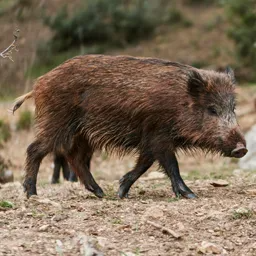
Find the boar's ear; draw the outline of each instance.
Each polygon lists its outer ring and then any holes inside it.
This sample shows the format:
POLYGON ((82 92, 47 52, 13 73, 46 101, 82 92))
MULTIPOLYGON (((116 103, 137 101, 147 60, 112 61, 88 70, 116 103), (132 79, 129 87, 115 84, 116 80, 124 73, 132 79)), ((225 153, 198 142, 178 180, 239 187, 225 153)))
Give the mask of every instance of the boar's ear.
POLYGON ((228 66, 225 70, 225 73, 229 76, 232 81, 233 84, 236 84, 236 81, 233 69, 232 68, 228 66))
POLYGON ((206 84, 199 72, 195 70, 192 70, 190 73, 188 81, 188 93, 193 97, 198 97, 199 95, 200 94, 204 92, 206 88, 206 84))

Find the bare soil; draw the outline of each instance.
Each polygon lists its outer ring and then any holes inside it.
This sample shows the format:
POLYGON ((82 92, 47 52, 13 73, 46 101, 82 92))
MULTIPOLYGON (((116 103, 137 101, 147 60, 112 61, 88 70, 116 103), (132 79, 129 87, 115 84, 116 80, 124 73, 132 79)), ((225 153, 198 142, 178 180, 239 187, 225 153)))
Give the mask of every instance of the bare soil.
MULTIPOLYGON (((86 254, 85 249, 90 247, 87 243, 88 238, 94 241, 92 247, 96 248, 105 255, 197 255, 203 241, 210 242, 220 249, 219 255, 256 255, 256 232, 255 228, 256 222, 256 207, 255 192, 256 176, 244 177, 239 176, 229 179, 229 187, 213 187, 208 180, 199 180, 192 182, 187 182, 200 198, 193 200, 175 199, 170 189, 170 182, 164 178, 160 179, 142 179, 132 190, 129 199, 121 200, 115 196, 118 186, 117 182, 100 182, 107 195, 105 199, 96 198, 82 188, 78 183, 72 184, 67 182, 58 185, 42 184, 38 186, 39 195, 26 200, 19 182, 6 184, 0 188, 0 199, 11 201, 14 205, 12 209, 2 208, 0 212, 0 255, 101 255, 99 254, 86 254), (150 221, 175 232, 175 237, 152 226, 150 221), (241 211, 245 213, 237 215, 241 211)), ((210 249, 209 256, 214 253, 210 249)))
MULTIPOLYGON (((170 182, 158 169, 157 164, 132 187, 129 199, 120 200, 116 195, 118 188, 118 179, 133 167, 135 156, 126 156, 122 159, 102 153, 96 152, 92 162, 92 172, 106 194, 105 199, 99 199, 88 192, 78 183, 62 182, 56 185, 51 185, 50 180, 52 172, 52 157, 48 156, 41 165, 38 180, 38 195, 27 200, 24 195, 22 185, 23 167, 26 148, 33 140, 33 128, 29 131, 15 132, 15 126, 19 113, 13 116, 6 111, 13 103, 2 103, 0 107, 1 117, 10 122, 13 131, 11 140, 0 150, 0 154, 7 160, 11 161, 10 169, 14 171, 15 182, 0 186, 0 203, 6 201, 10 202, 12 207, 0 207, 0 255, 121 255, 197 255, 201 254, 212 255, 256 255, 256 173, 243 171, 238 169, 237 161, 210 155, 206 156, 201 154, 187 155, 179 154, 179 161, 182 175, 189 186, 199 197, 193 200, 176 199, 172 191, 170 182), (228 186, 215 187, 210 184, 214 182, 218 184, 228 186)), ((254 105, 255 87, 238 88, 239 95, 237 110, 241 126, 246 131, 256 120, 254 105)), ((33 110, 33 104, 30 102, 22 108, 33 110)))

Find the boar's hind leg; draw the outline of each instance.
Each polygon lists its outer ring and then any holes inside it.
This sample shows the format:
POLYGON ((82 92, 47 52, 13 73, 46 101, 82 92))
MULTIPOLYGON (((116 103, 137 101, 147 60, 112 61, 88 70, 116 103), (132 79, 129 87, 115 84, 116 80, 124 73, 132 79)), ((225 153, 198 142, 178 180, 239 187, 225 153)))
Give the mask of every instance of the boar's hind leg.
POLYGON ((26 192, 28 198, 33 195, 37 194, 36 188, 37 176, 41 161, 47 155, 48 151, 44 149, 43 144, 39 141, 37 140, 32 143, 27 149, 27 154, 25 170, 25 179, 23 184, 24 188, 24 192, 26 192))
POLYGON ((104 192, 96 182, 93 177, 88 167, 88 162, 92 155, 92 151, 90 147, 86 141, 82 138, 78 137, 80 138, 77 138, 72 149, 71 150, 67 155, 67 159, 72 169, 79 178, 81 182, 85 185, 85 188, 94 193, 97 197, 101 198, 104 196, 104 192))
MULTIPOLYGON (((77 177, 75 173, 72 169, 70 169, 67 162, 66 162, 69 169, 69 175, 68 180, 71 182, 76 182, 78 181, 77 177)), ((87 166, 90 172, 90 164, 91 158, 92 157, 88 156, 86 166, 87 164, 87 166)), ((64 170, 64 167, 63 168, 64 170)))
POLYGON ((186 185, 180 175, 178 163, 176 157, 174 153, 170 153, 166 152, 164 154, 159 157, 158 158, 160 165, 163 167, 164 171, 168 176, 171 180, 173 189, 174 192, 177 197, 182 196, 186 198, 195 198, 196 196, 186 185))
POLYGON ((62 165, 62 168, 63 176, 65 180, 69 180, 70 175, 71 171, 69 167, 69 165, 67 161, 63 155, 62 159, 62 163, 61 161, 62 165))
MULTIPOLYGON (((78 180, 76 175, 74 171, 70 169, 69 178, 67 179, 71 182, 77 182, 78 180)), ((90 169, 89 170, 90 172, 90 169)))
MULTIPOLYGON (((59 183, 60 173, 61 165, 62 167, 63 156, 61 156, 57 154, 55 154, 54 159, 54 167, 52 179, 51 183, 54 184, 59 183)), ((65 179, 65 176, 64 177, 65 179)))
POLYGON ((137 161, 135 168, 131 171, 124 175, 120 181, 120 185, 118 193, 118 196, 121 198, 128 197, 128 193, 130 188, 135 181, 143 174, 149 169, 154 162, 154 158, 153 158, 152 154, 148 153, 147 154, 143 153, 141 153, 137 161))

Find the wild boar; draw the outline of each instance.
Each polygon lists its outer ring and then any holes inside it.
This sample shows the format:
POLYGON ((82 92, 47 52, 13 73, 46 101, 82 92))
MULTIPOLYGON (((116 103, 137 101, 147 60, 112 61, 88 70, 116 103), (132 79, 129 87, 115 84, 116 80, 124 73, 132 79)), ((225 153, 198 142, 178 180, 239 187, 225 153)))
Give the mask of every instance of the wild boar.
POLYGON ((120 198, 126 197, 131 186, 157 160, 171 181, 173 190, 176 195, 194 199, 195 194, 187 187, 180 175, 178 164, 175 154, 179 150, 188 151, 196 149, 200 149, 206 152, 218 153, 227 157, 243 157, 247 152, 246 143, 237 122, 235 112, 235 80, 233 71, 229 68, 224 72, 218 72, 198 69, 190 66, 159 59, 123 56, 86 55, 72 58, 41 77, 36 82, 32 91, 18 98, 14 107, 13 112, 27 99, 33 97, 35 101, 36 117, 36 137, 33 143, 28 147, 27 152, 24 187, 28 197, 37 193, 36 187, 37 176, 41 160, 50 152, 63 154, 85 187, 99 197, 104 195, 103 191, 95 181, 87 165, 94 151, 104 149, 108 152, 116 152, 120 154, 134 153, 138 154, 137 162, 133 170, 129 172, 121 179, 118 194, 120 198))

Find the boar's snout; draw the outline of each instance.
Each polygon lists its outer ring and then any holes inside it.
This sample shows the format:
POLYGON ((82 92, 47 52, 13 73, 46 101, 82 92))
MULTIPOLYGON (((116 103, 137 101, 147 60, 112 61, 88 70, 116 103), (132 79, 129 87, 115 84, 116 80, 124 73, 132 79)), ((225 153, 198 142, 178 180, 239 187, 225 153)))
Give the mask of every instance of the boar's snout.
POLYGON ((246 147, 246 142, 244 137, 238 125, 229 131, 228 135, 224 141, 223 139, 223 145, 222 143, 223 148, 222 149, 224 153, 224 156, 228 157, 241 158, 246 155, 247 151, 248 151, 246 147))
POLYGON ((233 151, 232 149, 231 156, 231 157, 240 158, 242 158, 248 151, 243 143, 239 142, 240 143, 237 143, 236 147, 233 151))

